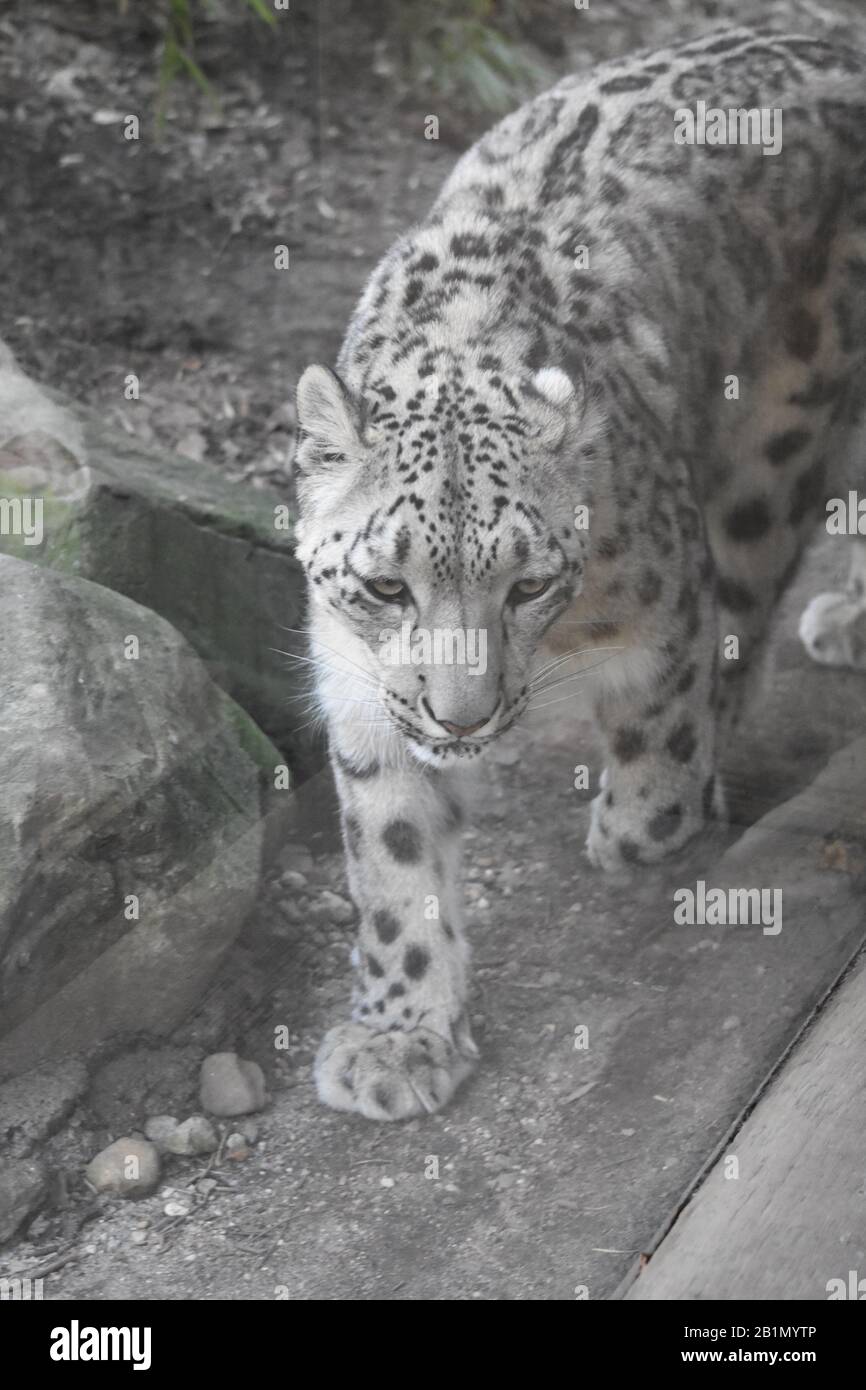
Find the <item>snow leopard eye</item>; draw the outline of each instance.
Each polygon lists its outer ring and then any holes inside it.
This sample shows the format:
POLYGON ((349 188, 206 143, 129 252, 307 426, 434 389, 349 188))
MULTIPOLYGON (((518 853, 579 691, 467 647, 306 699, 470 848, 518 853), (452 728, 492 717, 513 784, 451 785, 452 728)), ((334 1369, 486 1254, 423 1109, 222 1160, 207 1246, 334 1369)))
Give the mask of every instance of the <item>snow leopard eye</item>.
POLYGON ((406 585, 401 581, 385 576, 378 576, 365 582, 367 589, 377 597, 388 602, 400 603, 409 595, 406 585))
POLYGON ((552 578, 529 578, 516 582, 509 593, 509 602, 515 605, 527 602, 539 597, 548 590, 553 581, 552 578))

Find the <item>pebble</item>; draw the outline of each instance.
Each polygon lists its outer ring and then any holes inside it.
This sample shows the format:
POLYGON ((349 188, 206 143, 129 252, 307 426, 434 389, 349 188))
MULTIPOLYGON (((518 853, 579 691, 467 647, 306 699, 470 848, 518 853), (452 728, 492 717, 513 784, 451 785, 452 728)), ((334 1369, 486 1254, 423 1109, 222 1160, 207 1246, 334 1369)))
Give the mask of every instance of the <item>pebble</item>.
POLYGON ((214 1152, 218 1147, 219 1141, 212 1125, 204 1116, 194 1115, 180 1124, 172 1116, 158 1116, 150 1118, 145 1125, 145 1134, 163 1154, 168 1153, 180 1156, 193 1156, 214 1152))
POLYGON ((281 885, 286 888, 293 891, 301 891, 307 886, 307 878, 305 874, 298 870, 288 870, 281 876, 281 885))
POLYGON ((213 1115, 231 1117, 247 1114, 262 1109, 266 1102, 264 1075, 260 1067, 254 1062, 241 1059, 233 1052, 213 1053, 203 1061, 201 1071, 200 1098, 203 1109, 213 1115))
POLYGON ((189 1205, 180 1201, 173 1200, 166 1203, 163 1209, 166 1216, 173 1217, 184 1217, 189 1215, 191 1209, 189 1205))
POLYGON ((155 1145, 147 1140, 122 1137, 103 1150, 87 1165, 85 1178, 97 1192, 105 1192, 124 1197, 140 1196, 152 1192, 158 1184, 160 1168, 159 1154, 155 1145))
POLYGON ((201 432, 193 430, 184 435, 178 442, 176 446, 176 453, 200 463, 207 452, 207 442, 201 432))
POLYGON ((215 1131, 208 1118, 195 1114, 180 1124, 168 1142, 168 1151, 174 1154, 185 1156, 201 1155, 217 1151, 219 1142, 215 1131))
POLYGON ((353 921, 355 913, 353 906, 347 899, 329 890, 323 890, 319 895, 317 901, 313 904, 311 909, 314 920, 322 916, 339 924, 344 925, 353 921))
POLYGON ((177 1128, 178 1124, 176 1117, 168 1115, 158 1115, 150 1117, 145 1121, 144 1132, 148 1140, 155 1144, 160 1151, 164 1150, 165 1141, 172 1135, 177 1128))

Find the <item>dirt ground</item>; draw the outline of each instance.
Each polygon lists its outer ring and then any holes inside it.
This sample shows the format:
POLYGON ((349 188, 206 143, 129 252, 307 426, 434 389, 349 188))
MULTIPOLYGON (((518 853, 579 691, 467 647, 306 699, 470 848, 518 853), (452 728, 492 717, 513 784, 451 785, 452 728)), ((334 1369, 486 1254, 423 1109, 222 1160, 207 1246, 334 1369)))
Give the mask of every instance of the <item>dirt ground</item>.
MULTIPOLYGON (((738 830, 713 832, 687 859, 618 884, 589 871, 580 849, 587 828, 588 794, 573 790, 573 765, 599 766, 592 732, 578 704, 549 711, 490 766, 467 844, 467 898, 476 966, 475 1028, 483 1065, 446 1113, 398 1127, 378 1127, 321 1109, 308 1067, 321 1033, 346 1010, 350 930, 328 893, 344 891, 327 782, 315 778, 297 794, 308 843, 289 846, 243 939, 199 1014, 178 1037, 101 1059, 84 1099, 49 1142, 58 1177, 53 1207, 32 1224, 27 1241, 3 1251, 0 1273, 44 1273, 48 1299, 569 1299, 584 1285, 592 1298, 611 1297, 857 945, 847 922, 825 922, 819 943, 805 929, 782 958, 762 938, 695 936, 686 949, 670 921, 669 890, 712 865, 738 830), (272 1101, 236 1159, 172 1161, 156 1196, 132 1204, 92 1197, 80 1181, 83 1164, 104 1144, 158 1112, 193 1113, 199 1061, 209 1049, 233 1047, 264 1065, 272 1101), (274 1058, 274 1027, 289 1027, 292 1047, 274 1058), (589 1027, 589 1049, 574 1045, 579 1027, 589 1027), (189 1209, 182 1217, 164 1214, 173 1200, 189 1209)), ((427 94, 409 91, 393 61, 364 33, 332 32, 324 2, 318 28, 299 3, 296 33, 277 42, 244 28, 254 58, 238 66, 216 33, 202 54, 222 98, 219 113, 190 89, 174 90, 160 141, 153 136, 153 39, 146 26, 130 40, 104 8, 31 3, 0 3, 0 269, 5 337, 29 373, 90 403, 128 431, 205 459, 232 476, 283 494, 293 438, 292 385, 308 360, 332 361, 349 311, 375 261, 398 231, 422 213, 479 122, 475 115, 442 113, 442 140, 423 139, 427 94), (119 139, 119 118, 141 112, 143 140, 119 139), (122 382, 131 371, 142 379, 141 401, 125 402, 122 382), (274 278, 273 247, 290 246, 291 270, 274 278)), ((865 728, 859 678, 810 670, 793 637, 797 603, 815 589, 814 576, 783 614, 762 707, 728 773, 746 821, 806 785, 832 751, 865 728), (817 731, 807 714, 820 704, 827 720, 817 731)), ((610 4, 551 21, 562 51, 546 55, 553 76, 628 49, 752 17, 812 32, 844 27, 856 5, 667 2, 610 4)))
MULTIPOLYGON (((276 37, 253 18, 206 28, 197 55, 219 99, 219 110, 190 83, 176 83, 169 93, 162 129, 156 130, 156 37, 145 6, 133 3, 125 20, 102 0, 61 7, 38 0, 0 0, 0 285, 4 314, 0 332, 30 374, 94 405, 129 432, 201 458, 254 486, 284 488, 292 446, 294 384, 310 360, 333 361, 352 306, 374 264, 397 234, 425 213, 460 152, 491 122, 489 116, 464 110, 407 80, 401 61, 364 26, 346 20, 339 0, 296 0, 276 37), (124 378, 133 372, 141 379, 141 400, 124 400, 124 378), (424 139, 424 118, 431 111, 440 117, 440 140, 424 139), (141 139, 122 138, 124 115, 140 116, 141 139), (274 245, 289 246, 290 270, 274 272, 274 245)), ((544 47, 534 55, 555 78, 617 54, 737 21, 844 34, 860 0, 656 0, 616 0, 578 12, 552 0, 536 4, 544 47)))

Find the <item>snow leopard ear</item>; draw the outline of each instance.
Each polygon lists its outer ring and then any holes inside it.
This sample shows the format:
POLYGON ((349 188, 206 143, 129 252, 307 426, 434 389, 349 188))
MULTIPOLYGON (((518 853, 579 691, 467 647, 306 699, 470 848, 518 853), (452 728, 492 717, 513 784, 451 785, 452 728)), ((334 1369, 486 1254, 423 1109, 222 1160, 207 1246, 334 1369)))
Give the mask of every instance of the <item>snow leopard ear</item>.
POLYGON ((526 393, 535 408, 535 413, 539 418, 538 435, 552 444, 561 438, 569 422, 579 419, 583 412, 585 389, 582 377, 576 381, 561 368, 552 366, 539 369, 527 384, 526 393))
POLYGON ((337 374, 328 368, 313 364, 305 370, 300 379, 297 390, 297 412, 299 431, 298 466, 302 471, 314 462, 339 462, 346 451, 356 450, 360 445, 360 422, 358 408, 349 391, 337 374))
POLYGON ((548 367, 537 370, 532 380, 533 389, 550 404, 556 406, 564 407, 574 402, 576 395, 576 389, 572 380, 562 369, 555 367, 548 367))

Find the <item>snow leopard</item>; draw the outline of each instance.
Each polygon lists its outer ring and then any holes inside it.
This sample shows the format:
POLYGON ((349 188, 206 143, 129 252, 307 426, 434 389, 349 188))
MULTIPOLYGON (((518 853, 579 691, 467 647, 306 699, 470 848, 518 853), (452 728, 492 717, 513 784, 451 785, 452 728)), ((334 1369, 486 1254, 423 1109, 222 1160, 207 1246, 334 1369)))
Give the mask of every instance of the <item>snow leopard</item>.
MULTIPOLYGON (((313 1069, 322 1102, 382 1122, 422 1115, 443 1107, 475 1066, 459 865, 468 780, 479 760, 568 669, 574 653, 604 653, 592 680, 606 764, 592 808, 586 851, 592 869, 633 873, 685 844, 720 806, 716 753, 737 720, 755 650, 831 495, 866 482, 857 446, 866 312, 866 91, 863 56, 819 38, 738 29, 603 63, 589 75, 569 76, 501 121, 459 160, 426 219, 399 238, 370 277, 333 366, 309 365, 298 382, 298 554, 308 579, 310 655, 339 798, 350 889, 359 920, 352 1016, 326 1033, 313 1069), (484 660, 468 661, 465 634, 483 635, 484 660), (453 660, 424 641, 448 632, 453 660)), ((817 661, 866 668, 866 542, 858 541, 847 591, 817 596, 803 617, 800 636, 817 661)))

